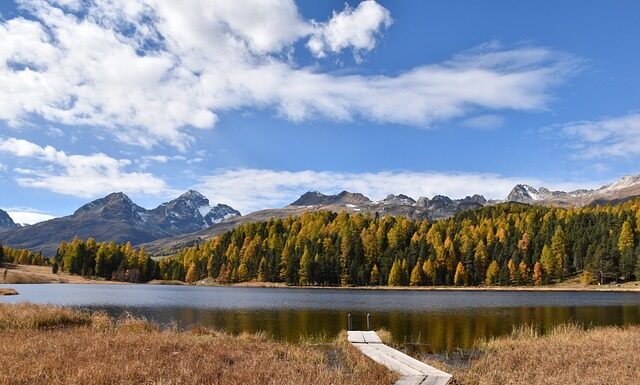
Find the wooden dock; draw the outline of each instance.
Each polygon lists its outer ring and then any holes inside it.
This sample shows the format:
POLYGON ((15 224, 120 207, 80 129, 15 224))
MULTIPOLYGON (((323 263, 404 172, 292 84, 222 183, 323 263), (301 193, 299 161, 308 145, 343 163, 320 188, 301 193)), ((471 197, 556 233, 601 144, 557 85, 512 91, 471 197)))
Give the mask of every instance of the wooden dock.
POLYGON ((402 376, 394 385, 446 385, 450 380, 452 376, 445 372, 441 371, 411 357, 382 343, 378 335, 373 331, 348 331, 348 339, 350 343, 371 359, 393 371, 399 372, 402 376))

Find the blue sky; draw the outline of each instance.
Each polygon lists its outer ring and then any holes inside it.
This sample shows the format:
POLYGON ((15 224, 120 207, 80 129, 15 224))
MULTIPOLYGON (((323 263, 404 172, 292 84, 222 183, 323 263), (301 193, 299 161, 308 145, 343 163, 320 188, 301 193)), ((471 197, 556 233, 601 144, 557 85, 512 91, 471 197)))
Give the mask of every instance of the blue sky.
POLYGON ((144 207, 152 207, 194 187, 216 202, 228 203, 244 212, 287 204, 307 189, 333 193, 346 189, 360 191, 377 200, 392 192, 419 195, 447 194, 456 198, 479 192, 491 198, 503 198, 516 182, 561 189, 596 187, 628 174, 638 174, 640 152, 640 98, 639 3, 635 1, 503 1, 481 2, 455 1, 289 1, 249 4, 239 1, 189 1, 182 6, 155 0, 124 1, 26 0, 0 2, 0 175, 0 206, 25 223, 44 218, 33 214, 68 215, 83 203, 113 191, 124 191, 144 207))

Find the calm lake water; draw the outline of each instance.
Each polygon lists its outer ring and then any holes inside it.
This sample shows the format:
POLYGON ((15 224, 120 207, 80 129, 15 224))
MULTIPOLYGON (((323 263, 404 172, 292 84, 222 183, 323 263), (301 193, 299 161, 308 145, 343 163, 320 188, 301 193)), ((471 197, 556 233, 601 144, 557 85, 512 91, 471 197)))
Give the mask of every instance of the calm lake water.
POLYGON ((2 302, 29 302, 72 306, 89 309, 103 309, 116 316, 126 312, 152 320, 164 325, 175 323, 180 327, 199 325, 225 330, 232 333, 262 331, 275 338, 295 342, 302 336, 333 336, 346 329, 348 312, 352 314, 354 329, 366 329, 366 313, 371 313, 374 329, 386 328, 397 342, 412 344, 418 350, 436 353, 472 348, 477 340, 510 333, 515 325, 535 325, 543 332, 558 324, 572 322, 587 326, 640 324, 640 293, 586 292, 519 292, 362 290, 212 287, 135 285, 86 285, 54 284, 50 285, 0 285, 17 289, 20 295, 0 298, 2 302))

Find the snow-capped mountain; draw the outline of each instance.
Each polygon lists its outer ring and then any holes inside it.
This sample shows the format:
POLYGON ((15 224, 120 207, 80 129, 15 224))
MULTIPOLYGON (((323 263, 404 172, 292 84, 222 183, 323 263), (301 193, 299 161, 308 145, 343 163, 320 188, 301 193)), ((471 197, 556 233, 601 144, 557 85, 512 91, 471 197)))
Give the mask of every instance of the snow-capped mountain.
POLYGON ((8 231, 14 229, 21 227, 12 220, 8 213, 0 209, 0 232, 8 231))
POLYGON ((531 204, 552 205, 566 207, 572 206, 579 207, 595 204, 613 203, 617 203, 640 196, 640 175, 626 176, 615 182, 601 187, 597 189, 581 189, 568 192, 560 191, 552 191, 544 187, 536 188, 523 184, 519 184, 514 187, 507 197, 506 201, 525 203, 531 204))
POLYGON ((148 210, 136 204, 124 193, 114 193, 86 204, 69 216, 57 218, 30 226, 7 231, 0 235, 2 242, 15 247, 26 248, 37 251, 42 251, 48 255, 54 254, 61 240, 72 240, 75 236, 84 239, 92 237, 98 241, 130 242, 134 245, 202 230, 231 216, 237 216, 241 214, 229 206, 221 204, 211 207, 208 199, 196 191, 191 190, 171 201, 162 204, 152 210, 148 210))
POLYGON ((240 212, 227 205, 219 204, 213 207, 209 205, 209 200, 200 193, 194 190, 190 190, 177 198, 161 205, 149 212, 151 217, 164 228, 172 232, 184 233, 193 232, 204 229, 226 218, 233 216, 239 216, 240 212))

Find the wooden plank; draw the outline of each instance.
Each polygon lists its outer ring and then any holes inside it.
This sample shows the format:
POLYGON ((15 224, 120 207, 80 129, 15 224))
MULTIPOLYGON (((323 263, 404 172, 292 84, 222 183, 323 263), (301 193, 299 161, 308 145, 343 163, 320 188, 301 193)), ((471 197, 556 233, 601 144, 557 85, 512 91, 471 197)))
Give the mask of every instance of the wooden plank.
POLYGON ((370 344, 374 343, 378 344, 382 344, 382 342, 380 338, 375 331, 363 331, 362 334, 364 338, 366 343, 370 344))
POLYGON ((380 364, 385 366, 390 369, 398 372, 404 376, 424 376, 421 372, 410 367, 381 352, 374 347, 377 345, 362 344, 358 343, 353 345, 367 356, 376 362, 380 364))
POLYGON ((348 331, 348 341, 351 343, 366 343, 366 341, 363 335, 363 332, 359 331, 348 331))
POLYGON ((379 337, 375 332, 369 331, 348 331, 348 340, 358 349, 364 354, 376 362, 389 368, 403 375, 394 385, 446 385, 450 380, 452 376, 447 373, 432 367, 418 360, 388 346, 383 344, 379 337))
POLYGON ((375 344, 373 346, 384 354, 385 354, 393 358, 407 366, 419 371, 425 375, 435 376, 439 376, 452 377, 447 373, 439 370, 403 353, 383 344, 375 344))

